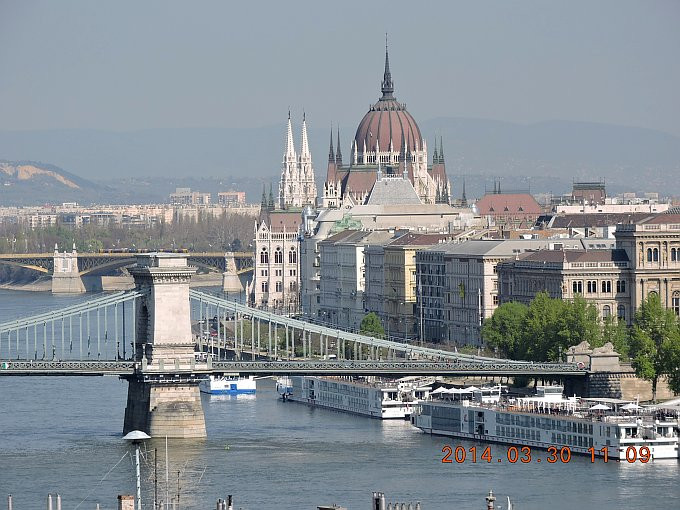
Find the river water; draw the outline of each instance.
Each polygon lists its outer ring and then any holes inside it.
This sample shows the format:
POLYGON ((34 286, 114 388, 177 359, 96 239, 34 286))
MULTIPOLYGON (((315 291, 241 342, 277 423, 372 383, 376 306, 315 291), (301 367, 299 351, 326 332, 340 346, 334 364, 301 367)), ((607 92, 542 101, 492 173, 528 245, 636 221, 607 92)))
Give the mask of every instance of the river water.
MULTIPOLYGON (((352 510, 370 509, 371 491, 384 491, 388 501, 421 501, 423 509, 484 509, 484 496, 492 488, 505 509, 505 495, 510 496, 516 509, 633 508, 680 508, 680 462, 660 461, 643 464, 591 463, 589 458, 574 457, 567 463, 547 464, 545 452, 535 452, 531 464, 508 463, 505 446, 492 446, 493 462, 441 464, 443 445, 471 447, 475 443, 425 435, 405 422, 385 422, 278 401, 271 380, 260 380, 256 397, 204 397, 208 439, 200 441, 169 440, 168 498, 176 497, 179 471, 180 509, 214 509, 216 499, 233 493, 236 508, 312 509, 321 504, 337 503, 352 510)), ((128 383, 112 377, 0 377, 0 498, 13 493, 15 510, 45 509, 47 493, 61 493, 64 509, 116 508, 116 495, 135 492, 134 470, 129 447, 121 438, 128 383)), ((92 296, 58 297, 50 294, 0 290, 0 322, 70 304, 92 296)), ((155 440, 146 445, 142 467, 144 508, 152 508, 154 489, 154 449, 158 448, 158 499, 166 499, 165 442, 155 440)))

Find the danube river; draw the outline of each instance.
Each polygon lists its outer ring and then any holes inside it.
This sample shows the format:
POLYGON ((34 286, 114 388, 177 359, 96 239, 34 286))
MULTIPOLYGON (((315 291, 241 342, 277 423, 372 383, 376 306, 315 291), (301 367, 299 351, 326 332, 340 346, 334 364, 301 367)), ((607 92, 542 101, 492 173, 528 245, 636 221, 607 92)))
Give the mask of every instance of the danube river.
MULTIPOLYGON (((200 441, 169 440, 169 498, 176 497, 179 477, 180 509, 214 509, 216 499, 233 493, 236 508, 250 509, 261 508, 301 509, 336 503, 352 510, 369 509, 371 491, 385 491, 388 501, 421 501, 423 509, 483 509, 485 494, 492 488, 505 509, 505 495, 510 496, 517 509, 632 508, 680 508, 680 462, 668 461, 641 464, 591 463, 589 458, 574 457, 567 463, 548 464, 546 452, 534 452, 534 462, 509 464, 504 446, 492 446, 493 462, 441 464, 443 445, 473 447, 474 443, 425 435, 405 422, 385 422, 278 401, 271 380, 261 380, 257 395, 245 398, 203 397, 209 439, 200 441)), ((112 377, 0 377, 0 500, 12 493, 16 510, 44 509, 47 493, 61 493, 64 509, 115 508, 117 494, 135 492, 134 473, 128 446, 121 438, 127 383, 112 377)), ((0 322, 68 305, 91 296, 59 297, 48 294, 0 290, 0 322)), ((154 488, 153 448, 158 448, 158 499, 166 499, 165 441, 151 441, 143 460, 143 507, 152 508, 154 488)))

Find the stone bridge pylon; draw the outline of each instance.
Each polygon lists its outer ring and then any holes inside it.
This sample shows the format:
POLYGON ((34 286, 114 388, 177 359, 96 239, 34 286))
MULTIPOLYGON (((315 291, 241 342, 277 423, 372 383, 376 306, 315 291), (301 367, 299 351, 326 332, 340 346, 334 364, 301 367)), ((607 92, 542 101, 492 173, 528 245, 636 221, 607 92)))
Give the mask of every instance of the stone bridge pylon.
POLYGON ((55 244, 53 264, 52 285, 52 293, 59 294, 69 293, 70 294, 87 292, 79 273, 78 262, 78 255, 74 243, 71 252, 64 251, 60 253, 57 244, 55 244))
POLYGON ((205 420, 198 385, 199 381, 190 370, 195 365, 194 348, 190 319, 189 282, 197 268, 188 266, 187 255, 169 253, 151 253, 137 256, 137 265, 130 269, 135 282, 136 289, 145 293, 138 306, 135 341, 135 359, 143 369, 128 378, 129 384, 127 405, 125 413, 124 434, 134 430, 142 430, 154 437, 197 438, 206 437, 205 420))

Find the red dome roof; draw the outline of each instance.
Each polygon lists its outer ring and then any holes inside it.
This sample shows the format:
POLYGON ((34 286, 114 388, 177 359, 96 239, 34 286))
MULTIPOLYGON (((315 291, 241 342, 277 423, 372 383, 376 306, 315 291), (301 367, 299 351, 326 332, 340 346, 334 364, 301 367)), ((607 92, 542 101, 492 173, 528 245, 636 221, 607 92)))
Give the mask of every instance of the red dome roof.
POLYGON ((401 152, 404 141, 409 150, 415 150, 417 140, 418 147, 422 149, 422 137, 417 123, 403 105, 393 99, 378 101, 364 116, 357 129, 355 137, 356 146, 359 153, 363 153, 365 143, 367 150, 371 151, 375 150, 377 140, 381 151, 386 151, 390 149, 390 142, 392 142, 394 152, 401 152))
POLYGON ((394 87, 389 66, 389 58, 386 50, 384 75, 382 83, 382 96, 378 102, 373 105, 363 118, 358 127, 355 135, 356 149, 358 153, 363 153, 365 143, 367 151, 374 151, 377 142, 381 151, 388 151, 392 142, 394 152, 401 152, 404 143, 409 151, 415 150, 416 141, 420 150, 422 149, 423 141, 418 125, 413 118, 407 111, 404 105, 398 102, 393 95, 394 87))

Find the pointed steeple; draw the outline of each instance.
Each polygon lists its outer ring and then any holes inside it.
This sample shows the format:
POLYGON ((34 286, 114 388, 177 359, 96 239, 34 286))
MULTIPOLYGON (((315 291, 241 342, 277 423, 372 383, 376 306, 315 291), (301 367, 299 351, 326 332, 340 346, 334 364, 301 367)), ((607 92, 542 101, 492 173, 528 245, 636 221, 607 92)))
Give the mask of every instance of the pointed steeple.
POLYGON ((381 100, 393 99, 394 86, 393 83, 390 70, 389 63, 388 46, 387 35, 386 33, 385 58, 385 64, 384 75, 381 88, 382 94, 381 100))
POLYGON ((307 130, 306 121, 306 115, 303 111, 302 133, 301 150, 301 155, 300 153, 301 158, 310 158, 311 160, 311 155, 309 149, 307 130))
POLYGON ((433 157, 433 164, 437 164, 439 161, 438 150, 436 136, 435 138, 435 143, 433 157))
POLYGON ((465 184, 465 180, 463 177, 462 186, 462 196, 461 203, 463 207, 467 207, 466 189, 465 184))
POLYGON ((267 206, 270 211, 273 210, 274 210, 274 201, 272 185, 270 182, 269 194, 267 206))
POLYGON ((443 139, 440 135, 440 145, 439 158, 439 162, 440 164, 444 164, 445 162, 444 158, 443 143, 443 139))
MULTIPOLYGON (((328 159, 329 163, 333 163, 335 159, 335 153, 333 143, 333 138, 332 125, 331 123, 330 139, 329 154, 328 159)), ((339 146, 338 149, 339 151, 339 146)))
POLYGON ((265 184, 263 182, 263 188, 261 200, 261 209, 263 209, 267 207, 267 203, 266 188, 265 184))
POLYGON ((286 148, 285 146, 284 160, 289 161, 294 161, 296 156, 295 152, 292 129, 290 109, 288 113, 287 129, 286 148))
POLYGON ((342 166, 342 158, 341 147, 339 129, 339 125, 337 128, 337 144, 336 161, 336 165, 338 166, 342 166))

